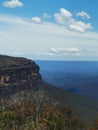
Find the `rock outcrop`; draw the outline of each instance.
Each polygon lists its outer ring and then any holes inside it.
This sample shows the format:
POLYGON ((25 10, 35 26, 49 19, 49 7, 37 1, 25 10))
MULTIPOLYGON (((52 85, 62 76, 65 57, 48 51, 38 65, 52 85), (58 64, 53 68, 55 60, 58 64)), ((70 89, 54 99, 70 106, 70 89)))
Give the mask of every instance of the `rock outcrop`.
POLYGON ((29 89, 31 88, 35 90, 36 88, 37 90, 37 85, 40 83, 42 78, 39 72, 39 67, 36 63, 31 60, 25 58, 13 57, 8 56, 0 55, 0 95, 5 96, 9 94, 16 93, 14 92, 21 91, 23 89, 29 89))

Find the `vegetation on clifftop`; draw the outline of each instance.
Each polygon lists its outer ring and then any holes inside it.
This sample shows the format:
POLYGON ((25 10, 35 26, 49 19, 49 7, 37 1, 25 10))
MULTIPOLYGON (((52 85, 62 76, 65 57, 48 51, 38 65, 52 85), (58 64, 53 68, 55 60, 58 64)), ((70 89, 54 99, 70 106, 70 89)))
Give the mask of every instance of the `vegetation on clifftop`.
POLYGON ((32 90, 28 92, 24 91, 23 91, 12 96, 10 99, 9 105, 3 105, 0 112, 0 130, 39 130, 82 130, 80 129, 85 130, 86 126, 85 122, 83 122, 77 119, 74 114, 72 110, 65 107, 59 106, 58 102, 48 97, 44 92, 39 90, 40 91, 33 92, 32 90))

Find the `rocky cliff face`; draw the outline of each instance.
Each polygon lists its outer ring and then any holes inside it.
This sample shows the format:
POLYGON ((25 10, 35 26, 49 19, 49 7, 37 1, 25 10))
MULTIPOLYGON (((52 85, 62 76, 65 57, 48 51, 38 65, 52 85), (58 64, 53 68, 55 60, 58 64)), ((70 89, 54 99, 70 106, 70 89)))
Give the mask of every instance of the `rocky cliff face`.
POLYGON ((21 91, 23 89, 28 89, 33 88, 34 90, 37 89, 37 83, 38 85, 41 81, 41 79, 42 79, 40 74, 39 71, 40 68, 39 67, 36 63, 31 60, 24 58, 13 57, 0 55, 0 94, 1 96, 5 96, 9 94, 16 93, 14 92, 21 91))

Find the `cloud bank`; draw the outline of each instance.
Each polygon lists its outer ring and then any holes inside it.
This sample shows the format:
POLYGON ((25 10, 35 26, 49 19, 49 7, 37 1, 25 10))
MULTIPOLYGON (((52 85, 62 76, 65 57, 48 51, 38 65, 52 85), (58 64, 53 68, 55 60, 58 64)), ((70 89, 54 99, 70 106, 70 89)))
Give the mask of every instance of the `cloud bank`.
POLYGON ((79 56, 92 54, 96 53, 96 51, 91 49, 83 48, 80 49, 75 47, 70 47, 72 48, 50 48, 48 54, 60 56, 58 55, 62 56, 67 55, 71 56, 69 55, 75 55, 79 56))
MULTIPOLYGON (((0 52, 5 54, 21 56, 32 56, 32 58, 37 59, 60 59, 64 60, 66 57, 66 59, 70 57, 72 59, 76 59, 76 57, 78 57, 77 59, 81 59, 80 56, 84 56, 87 60, 88 57, 94 56, 94 57, 98 56, 98 33, 90 32, 79 33, 76 31, 72 31, 64 26, 61 26, 58 24, 47 22, 43 22, 43 20, 41 25, 40 22, 41 24, 39 17, 36 18, 35 21, 31 19, 26 19, 14 16, 0 15, 0 22, 2 23, 0 26, 1 30, 0 28, 0 52)), ((72 16, 70 13, 66 12, 66 17, 70 19, 72 16)), ((65 13, 63 14, 62 12, 62 14, 65 18, 65 13)))

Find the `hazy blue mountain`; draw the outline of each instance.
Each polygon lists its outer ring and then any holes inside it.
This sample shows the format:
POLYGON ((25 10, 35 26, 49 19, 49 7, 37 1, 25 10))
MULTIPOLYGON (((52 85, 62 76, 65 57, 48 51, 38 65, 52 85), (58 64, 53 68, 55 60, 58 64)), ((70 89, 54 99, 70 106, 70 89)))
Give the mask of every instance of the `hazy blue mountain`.
POLYGON ((40 66, 42 71, 50 71, 54 72, 52 71, 57 72, 64 72, 79 73, 88 73, 86 74, 90 73, 94 74, 98 74, 98 62, 96 61, 36 61, 40 66))
POLYGON ((44 81, 45 81, 52 84, 67 90, 73 93, 75 93, 89 96, 93 98, 98 99, 98 62, 96 61, 36 61, 39 65, 41 69, 41 73, 44 81))

